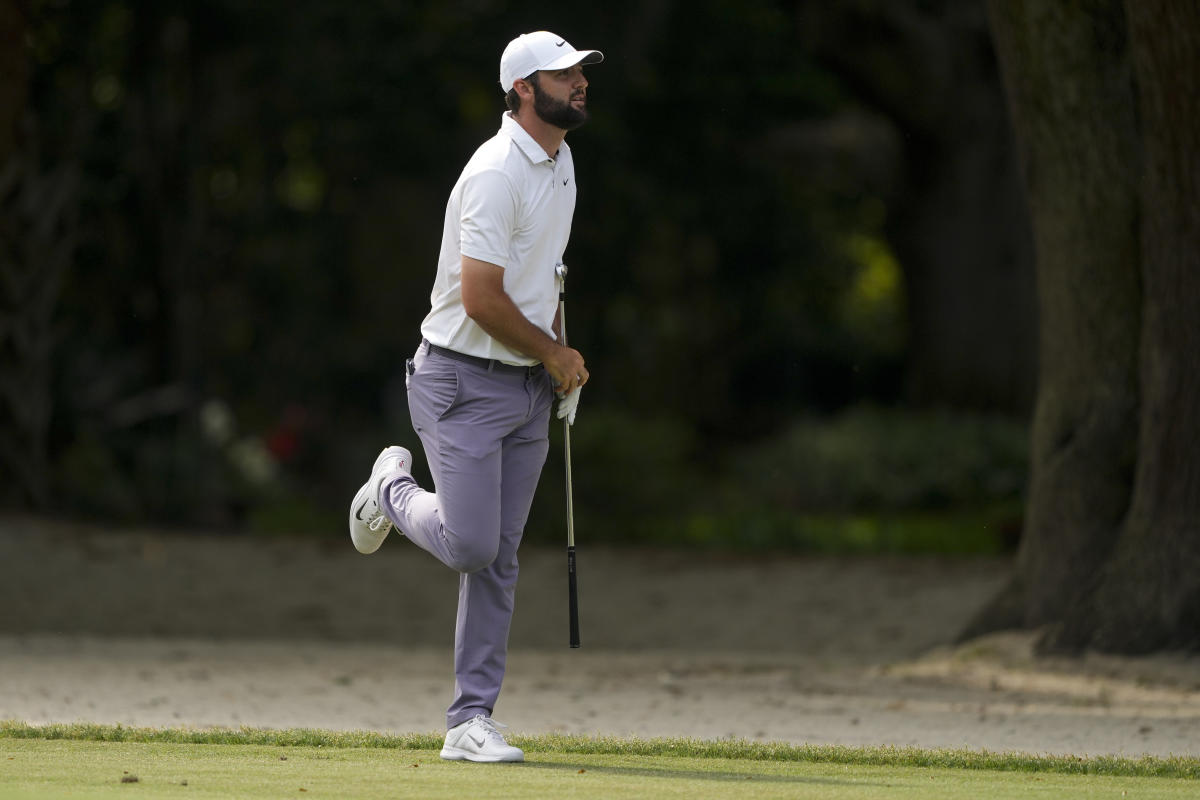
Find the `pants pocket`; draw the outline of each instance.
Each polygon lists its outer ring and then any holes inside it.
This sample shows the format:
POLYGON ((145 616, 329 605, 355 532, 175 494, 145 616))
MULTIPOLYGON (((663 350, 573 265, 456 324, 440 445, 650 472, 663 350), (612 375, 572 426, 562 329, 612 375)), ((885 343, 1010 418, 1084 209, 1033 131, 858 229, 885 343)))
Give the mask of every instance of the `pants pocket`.
POLYGON ((443 359, 431 359, 427 357, 410 360, 407 380, 410 408, 414 421, 419 427, 418 418, 423 418, 430 422, 441 420, 455 404, 459 397, 461 385, 460 377, 454 362, 443 359))

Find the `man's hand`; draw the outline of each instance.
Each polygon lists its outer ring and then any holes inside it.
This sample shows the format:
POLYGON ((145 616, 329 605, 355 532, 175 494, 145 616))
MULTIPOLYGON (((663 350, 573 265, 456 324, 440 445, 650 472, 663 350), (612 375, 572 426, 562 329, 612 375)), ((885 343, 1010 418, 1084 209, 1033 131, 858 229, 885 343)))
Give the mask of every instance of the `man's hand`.
POLYGON ((584 359, 579 352, 571 348, 556 344, 543 360, 543 364, 553 381, 554 390, 561 395, 566 395, 585 384, 589 377, 589 373, 584 364, 584 359))
POLYGON ((589 378, 589 373, 585 366, 582 355, 570 347, 558 346, 554 352, 553 356, 542 362, 544 366, 550 373, 559 402, 557 413, 559 419, 566 418, 569 425, 574 423, 582 388, 589 378))

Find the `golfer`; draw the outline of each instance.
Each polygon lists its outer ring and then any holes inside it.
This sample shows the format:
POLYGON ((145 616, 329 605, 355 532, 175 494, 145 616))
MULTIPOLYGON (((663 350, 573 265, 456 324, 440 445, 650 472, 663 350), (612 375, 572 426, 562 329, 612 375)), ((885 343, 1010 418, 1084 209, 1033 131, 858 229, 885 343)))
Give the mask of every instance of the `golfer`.
POLYGON ((522 750, 508 745, 491 716, 502 685, 518 570, 517 550, 548 449, 549 418, 555 393, 560 399, 556 415, 572 424, 588 371, 580 353, 559 343, 557 265, 562 264, 577 196, 572 154, 563 137, 587 120, 585 66, 604 60, 597 50, 577 50, 556 34, 540 31, 519 36, 507 45, 500 60, 500 82, 509 111, 502 116, 500 130, 473 154, 450 193, 430 311, 421 325, 422 340, 406 369, 411 422, 423 445, 436 492, 419 487, 411 474, 411 452, 398 446, 384 448, 350 506, 349 526, 353 545, 364 554, 377 550, 392 527, 460 575, 454 658, 455 694, 449 709, 442 758, 486 762, 523 760, 522 750))

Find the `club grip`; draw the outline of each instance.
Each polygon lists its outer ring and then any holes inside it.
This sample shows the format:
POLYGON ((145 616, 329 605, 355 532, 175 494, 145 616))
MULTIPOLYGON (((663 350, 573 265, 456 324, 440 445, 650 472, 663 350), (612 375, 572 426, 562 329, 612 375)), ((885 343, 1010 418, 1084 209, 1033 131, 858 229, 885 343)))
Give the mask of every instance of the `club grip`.
POLYGON ((580 648, 580 643, 578 608, 577 578, 576 567, 576 555, 574 546, 569 546, 567 550, 568 568, 568 598, 569 620, 569 644, 571 648, 580 648))

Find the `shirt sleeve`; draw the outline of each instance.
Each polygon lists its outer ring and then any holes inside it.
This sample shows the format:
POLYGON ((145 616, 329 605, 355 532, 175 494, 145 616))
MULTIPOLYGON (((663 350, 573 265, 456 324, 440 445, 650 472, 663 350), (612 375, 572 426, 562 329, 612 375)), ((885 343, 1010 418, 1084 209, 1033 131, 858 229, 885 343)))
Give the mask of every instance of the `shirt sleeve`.
POLYGON ((507 268, 510 255, 510 246, 516 226, 517 210, 517 199, 510 180, 503 172, 496 170, 485 170, 469 176, 465 179, 462 188, 459 250, 462 255, 507 268))

